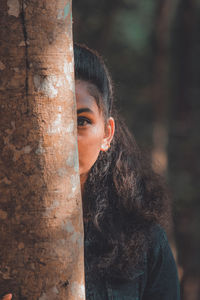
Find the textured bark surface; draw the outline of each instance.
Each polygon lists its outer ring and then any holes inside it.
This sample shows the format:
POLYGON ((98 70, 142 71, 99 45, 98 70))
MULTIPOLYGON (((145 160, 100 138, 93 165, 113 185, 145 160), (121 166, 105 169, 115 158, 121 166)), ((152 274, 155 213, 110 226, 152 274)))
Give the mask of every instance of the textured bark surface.
POLYGON ((76 124, 73 71, 73 54, 71 20, 71 1, 67 0, 0 0, 0 7, 0 150, 0 296, 8 292, 13 293, 13 299, 41 300, 62 299, 84 299, 83 252, 83 235, 76 135, 76 124))

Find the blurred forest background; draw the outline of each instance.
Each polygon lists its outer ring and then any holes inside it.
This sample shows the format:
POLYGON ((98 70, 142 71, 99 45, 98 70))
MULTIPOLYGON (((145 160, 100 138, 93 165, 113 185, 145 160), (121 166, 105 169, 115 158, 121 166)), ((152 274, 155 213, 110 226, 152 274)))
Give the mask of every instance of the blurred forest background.
POLYGON ((84 43, 90 47, 98 50, 103 56, 111 72, 115 86, 116 103, 141 148, 150 152, 156 169, 166 177, 170 187, 172 196, 172 215, 173 221, 169 237, 177 258, 183 300, 200 300, 200 219, 199 215, 200 201, 199 177, 200 173, 200 129, 199 125, 200 113, 200 1, 195 0, 81 0, 75 0, 73 3, 74 41, 84 43))

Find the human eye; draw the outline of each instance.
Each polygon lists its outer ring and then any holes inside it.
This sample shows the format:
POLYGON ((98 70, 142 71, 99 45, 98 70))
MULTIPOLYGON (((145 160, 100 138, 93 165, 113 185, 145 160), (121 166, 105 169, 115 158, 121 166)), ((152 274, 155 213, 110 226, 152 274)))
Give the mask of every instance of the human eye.
POLYGON ((91 122, 88 118, 81 116, 80 115, 77 119, 77 126, 79 127, 88 126, 86 125, 91 124, 91 122))

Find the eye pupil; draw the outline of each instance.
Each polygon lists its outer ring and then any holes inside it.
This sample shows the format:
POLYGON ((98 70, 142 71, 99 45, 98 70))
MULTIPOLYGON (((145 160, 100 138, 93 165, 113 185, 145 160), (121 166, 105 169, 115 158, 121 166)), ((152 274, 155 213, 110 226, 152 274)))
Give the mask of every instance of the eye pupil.
POLYGON ((84 125, 86 121, 84 120, 80 120, 79 123, 79 125, 84 125))
POLYGON ((90 121, 84 117, 78 117, 77 122, 78 126, 85 126, 90 123, 90 121))

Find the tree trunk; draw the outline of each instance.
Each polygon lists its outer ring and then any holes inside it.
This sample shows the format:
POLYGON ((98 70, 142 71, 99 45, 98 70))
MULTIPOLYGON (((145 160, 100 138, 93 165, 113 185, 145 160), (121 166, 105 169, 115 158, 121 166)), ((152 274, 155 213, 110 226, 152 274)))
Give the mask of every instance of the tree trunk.
POLYGON ((168 79, 169 71, 169 53, 170 31, 171 20, 175 9, 175 5, 174 0, 158 0, 157 16, 155 24, 155 36, 154 40, 155 56, 154 79, 153 92, 154 121, 153 136, 153 146, 152 157, 153 165, 156 171, 164 175, 167 175, 168 161, 167 149, 168 139, 168 126, 167 122, 168 118, 169 83, 168 79))
POLYGON ((199 37, 200 27, 200 8, 199 1, 191 0, 182 0, 179 5, 173 30, 173 63, 172 67, 173 83, 173 95, 171 109, 170 132, 170 178, 173 189, 176 196, 176 218, 175 218, 177 242, 179 251, 179 260, 183 268, 183 276, 181 283, 182 300, 200 300, 200 262, 199 258, 200 248, 200 237, 199 233, 200 227, 200 220, 199 216, 200 206, 200 193, 199 184, 200 170, 199 159, 200 141, 199 137, 200 95, 200 87, 199 83, 200 73, 200 41, 199 37))
MULTIPOLYGON (((157 17, 155 25, 155 65, 154 74, 153 97, 154 122, 153 131, 153 142, 152 161, 155 171, 167 177, 168 173, 168 144, 169 126, 168 122, 169 116, 169 100, 170 96, 169 87, 170 89, 169 80, 169 65, 170 33, 172 21, 177 7, 177 0, 160 0, 158 3, 157 17)), ((168 199, 169 203, 165 203, 169 210, 169 216, 167 232, 171 247, 176 260, 177 262, 177 250, 174 238, 174 228, 172 216, 172 206, 171 199, 168 199)), ((179 276, 182 270, 180 266, 178 266, 179 276)))
POLYGON ((38 299, 42 300, 61 299, 84 299, 83 252, 83 233, 76 135, 76 124, 73 71, 73 52, 71 22, 71 0, 1 0, 0 5, 0 103, 0 234, 0 296, 8 292, 12 293, 15 299, 25 300, 38 299))

